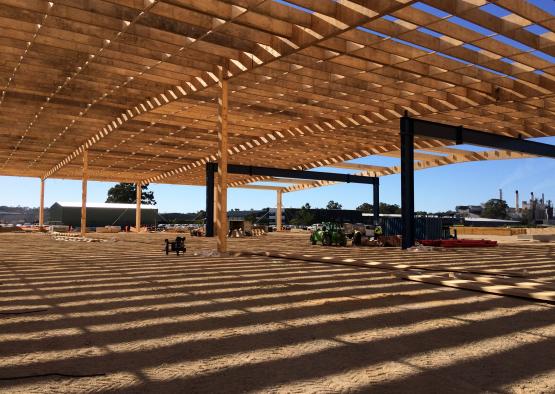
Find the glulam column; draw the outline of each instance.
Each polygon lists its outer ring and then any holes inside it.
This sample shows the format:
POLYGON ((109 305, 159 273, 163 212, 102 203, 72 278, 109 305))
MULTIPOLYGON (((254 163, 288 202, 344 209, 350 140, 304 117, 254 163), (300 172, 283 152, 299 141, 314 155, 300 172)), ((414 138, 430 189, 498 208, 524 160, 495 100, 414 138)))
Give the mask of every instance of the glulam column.
POLYGON ((223 253, 227 252, 227 234, 228 230, 227 215, 227 188, 228 152, 228 93, 227 66, 223 66, 219 68, 219 79, 220 95, 218 99, 218 169, 217 174, 218 174, 216 186, 217 190, 216 196, 217 204, 217 248, 218 252, 223 253))
POLYGON ((141 219, 142 221, 141 215, 142 185, 142 181, 141 183, 140 181, 136 183, 136 216, 135 220, 136 220, 135 226, 136 228, 136 232, 139 233, 141 228, 141 219))
POLYGON ((276 228, 277 232, 282 231, 282 190, 277 190, 276 212, 276 228))
POLYGON ((83 237, 86 233, 87 213, 86 207, 87 199, 87 191, 88 169, 88 152, 86 149, 83 153, 83 163, 82 186, 82 195, 81 218, 81 234, 83 237))
POLYGON ((45 185, 45 179, 41 177, 40 188, 40 197, 39 218, 39 227, 41 230, 44 226, 44 205, 45 185))

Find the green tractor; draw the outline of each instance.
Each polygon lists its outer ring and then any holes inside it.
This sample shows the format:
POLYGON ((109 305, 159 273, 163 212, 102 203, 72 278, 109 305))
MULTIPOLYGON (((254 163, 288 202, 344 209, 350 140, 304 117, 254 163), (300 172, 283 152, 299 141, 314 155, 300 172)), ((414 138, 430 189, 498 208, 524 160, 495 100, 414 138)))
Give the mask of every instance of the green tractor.
POLYGON ((339 246, 347 246, 347 238, 344 232, 342 227, 336 223, 329 222, 331 223, 324 223, 322 228, 314 230, 311 236, 310 240, 312 245, 317 245, 315 244, 320 243, 324 246, 338 245, 339 246))

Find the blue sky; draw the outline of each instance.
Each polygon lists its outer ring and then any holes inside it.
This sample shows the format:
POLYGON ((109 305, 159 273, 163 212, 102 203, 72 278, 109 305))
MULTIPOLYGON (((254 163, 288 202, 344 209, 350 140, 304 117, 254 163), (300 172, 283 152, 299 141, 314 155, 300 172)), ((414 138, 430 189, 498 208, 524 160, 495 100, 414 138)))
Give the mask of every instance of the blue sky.
MULTIPOLYGON (((498 189, 502 188, 509 205, 514 206, 514 191, 518 189, 522 198, 528 198, 531 191, 538 195, 545 192, 547 199, 555 199, 555 179, 551 175, 551 171, 555 171, 555 159, 519 159, 516 160, 466 163, 417 171, 415 177, 415 206, 417 210, 437 211, 451 209, 460 204, 476 204, 498 196, 498 189)), ((284 194, 284 207, 297 207, 307 202, 316 207, 324 207, 329 200, 339 201, 346 208, 354 208, 364 202, 371 202, 372 191, 370 186, 348 184, 342 184, 304 191, 284 194)), ((161 212, 187 212, 204 209, 204 187, 161 185, 152 185, 161 212)), ((0 177, 0 205, 37 206, 39 201, 39 179, 0 177)), ((238 189, 230 189, 228 203, 229 208, 261 208, 275 205, 275 192, 238 189)), ((443 12, 417 2, 412 6, 466 27, 523 50, 528 50, 535 55, 555 64, 555 58, 542 52, 526 48, 521 44, 457 17, 451 17, 443 12)), ((79 181, 47 180, 45 200, 47 207, 57 201, 80 201, 81 186, 79 181)), ((390 203, 400 203, 400 183, 399 174, 381 178, 381 200, 390 203)), ((104 202, 107 191, 114 183, 89 182, 89 202, 104 202)), ((357 160, 356 162, 389 166, 399 164, 397 159, 371 157, 357 160)), ((555 0, 528 0, 533 4, 555 15, 555 0)), ((504 17, 509 11, 490 3, 481 8, 498 17, 504 17)), ((534 34, 541 35, 546 30, 536 24, 526 28, 534 34)), ((421 32, 433 35, 439 34, 431 30, 420 28, 421 32)), ((386 39, 392 39, 406 45, 419 46, 382 35, 386 39)), ((480 50, 471 44, 465 44, 466 49, 480 50)), ((555 145, 555 137, 542 140, 555 145)), ((282 0, 274 0, 287 5, 292 5, 282 0)), ((501 59, 511 64, 512 59, 501 59)), ((380 34, 366 29, 369 33, 380 34)), ((536 69, 537 74, 544 72, 536 69)), ((388 20, 396 19, 388 16, 388 20)), ((303 9, 305 13, 311 10, 303 9)))
MULTIPOLYGON (((436 211, 453 209, 455 205, 478 204, 490 198, 497 198, 499 188, 503 188, 504 196, 510 206, 514 206, 514 191, 518 188, 522 199, 528 197, 531 191, 540 196, 543 191, 548 199, 555 200, 555 160, 540 158, 482 162, 465 163, 422 170, 415 173, 415 204, 417 210, 436 211)), ((320 188, 284 194, 283 201, 284 207, 298 207, 308 201, 313 207, 324 207, 330 199, 340 202, 344 208, 354 208, 364 202, 371 202, 372 194, 371 185, 339 184, 320 188)), ((160 212, 189 212, 204 209, 205 187, 154 184, 150 187, 155 193, 160 212)), ((0 190, 5 191, 0 196, 0 205, 38 206, 39 200, 40 183, 38 179, 10 177, 0 177, 0 190)), ((244 209, 271 207, 275 206, 275 192, 239 189, 229 189, 228 207, 244 209)), ((81 181, 53 180, 46 181, 45 203, 48 207, 57 201, 81 201, 81 181)), ((400 204, 400 178, 398 174, 381 178, 381 201, 400 204)), ((88 202, 104 202, 107 191, 114 183, 89 182, 88 202)), ((383 165, 394 165, 398 163, 397 159, 390 158, 368 157, 355 162, 383 165)), ((543 140, 555 145, 555 136, 543 140)))

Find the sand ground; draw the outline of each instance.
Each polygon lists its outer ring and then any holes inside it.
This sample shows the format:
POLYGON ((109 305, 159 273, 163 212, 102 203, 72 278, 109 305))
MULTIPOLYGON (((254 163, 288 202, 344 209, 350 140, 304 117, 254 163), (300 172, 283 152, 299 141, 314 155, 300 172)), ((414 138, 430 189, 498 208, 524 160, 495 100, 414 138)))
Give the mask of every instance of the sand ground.
MULTIPOLYGON (((555 305, 526 300, 399 280, 386 271, 261 257, 213 257, 214 239, 188 238, 189 250, 185 256, 165 256, 162 251, 163 234, 95 234, 107 242, 89 243, 56 241, 44 234, 0 234, 0 390, 7 392, 108 392, 197 393, 281 392, 472 393, 476 392, 555 393, 555 305)), ((305 234, 271 234, 255 239, 230 239, 230 249, 274 249, 317 252, 340 256, 361 256, 384 262, 410 262, 414 264, 519 269, 527 269, 529 277, 555 283, 555 244, 507 244, 487 249, 405 252, 395 249, 309 246, 305 234)))

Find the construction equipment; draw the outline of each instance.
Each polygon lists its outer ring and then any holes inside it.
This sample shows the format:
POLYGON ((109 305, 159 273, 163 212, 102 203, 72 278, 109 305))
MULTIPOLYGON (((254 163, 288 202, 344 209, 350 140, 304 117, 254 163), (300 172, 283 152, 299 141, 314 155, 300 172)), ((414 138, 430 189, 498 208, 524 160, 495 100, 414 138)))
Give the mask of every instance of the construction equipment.
POLYGON ((347 238, 342 227, 336 223, 330 222, 324 224, 321 229, 318 229, 312 232, 310 240, 312 245, 317 245, 315 244, 320 243, 324 246, 336 245, 341 246, 347 246, 347 238))
POLYGON ((353 245, 359 246, 367 243, 371 239, 375 236, 375 226, 371 225, 366 225, 362 223, 350 224, 352 223, 343 223, 343 230, 347 237, 353 241, 353 245))
POLYGON ((180 252, 186 253, 185 237, 182 237, 178 236, 175 240, 170 242, 168 239, 165 239, 166 246, 165 247, 165 251, 166 255, 168 255, 170 251, 174 253, 174 250, 179 257, 180 252))

